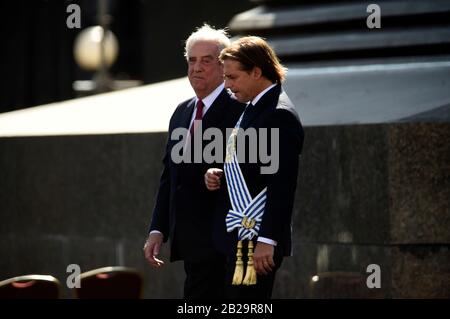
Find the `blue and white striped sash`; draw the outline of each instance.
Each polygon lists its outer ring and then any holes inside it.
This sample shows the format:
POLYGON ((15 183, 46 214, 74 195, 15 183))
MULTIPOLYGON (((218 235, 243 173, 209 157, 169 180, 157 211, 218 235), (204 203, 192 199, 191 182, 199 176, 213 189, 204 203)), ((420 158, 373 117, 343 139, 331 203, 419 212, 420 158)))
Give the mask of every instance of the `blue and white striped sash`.
POLYGON ((256 197, 252 199, 238 162, 236 150, 236 141, 239 128, 243 115, 242 114, 231 134, 227 142, 226 157, 224 168, 228 189, 229 196, 232 208, 229 211, 226 217, 227 232, 231 232, 238 227, 238 240, 251 239, 258 234, 265 209, 267 187, 262 190, 256 197))

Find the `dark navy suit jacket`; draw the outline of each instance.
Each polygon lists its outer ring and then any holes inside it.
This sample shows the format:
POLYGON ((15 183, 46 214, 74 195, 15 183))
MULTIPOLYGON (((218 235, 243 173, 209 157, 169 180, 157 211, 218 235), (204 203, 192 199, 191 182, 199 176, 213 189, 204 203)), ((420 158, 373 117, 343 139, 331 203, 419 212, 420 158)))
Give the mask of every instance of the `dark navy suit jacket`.
MULTIPOLYGON (((150 231, 157 230, 163 233, 165 242, 170 238, 171 261, 177 260, 198 261, 207 260, 215 257, 217 253, 212 240, 214 208, 217 192, 208 191, 204 182, 204 175, 208 168, 215 167, 222 168, 225 154, 226 128, 233 128, 244 108, 244 105, 231 98, 225 88, 209 108, 202 120, 203 131, 213 127, 222 130, 223 156, 221 163, 175 163, 171 157, 172 148, 180 141, 170 139, 173 129, 181 127, 187 129, 190 124, 191 117, 195 108, 195 97, 178 105, 170 121, 166 151, 163 161, 164 165, 150 227, 150 231)), ((203 141, 203 147, 211 141, 203 141)))
MULTIPOLYGON (((261 174, 261 166, 269 166, 263 163, 258 155, 257 163, 251 163, 248 158, 248 142, 246 148, 247 160, 239 164, 250 193, 253 199, 267 186, 267 200, 259 235, 277 241, 275 253, 281 256, 291 256, 291 234, 292 212, 298 175, 299 157, 302 151, 304 136, 304 132, 299 118, 292 103, 280 85, 278 84, 263 95, 256 105, 250 105, 245 111, 240 125, 241 129, 255 128, 258 133, 260 128, 266 128, 269 134, 271 128, 277 128, 279 133, 279 166, 277 172, 273 174, 261 174)), ((225 226, 225 217, 231 206, 228 197, 228 190, 224 187, 226 183, 222 182, 222 186, 217 200, 214 237, 215 246, 223 253, 229 255, 235 255, 237 239, 237 230, 227 234, 225 226)), ((269 155, 273 148, 270 142, 272 136, 268 134, 268 142, 269 155)), ((258 134, 258 143, 261 136, 258 134)))

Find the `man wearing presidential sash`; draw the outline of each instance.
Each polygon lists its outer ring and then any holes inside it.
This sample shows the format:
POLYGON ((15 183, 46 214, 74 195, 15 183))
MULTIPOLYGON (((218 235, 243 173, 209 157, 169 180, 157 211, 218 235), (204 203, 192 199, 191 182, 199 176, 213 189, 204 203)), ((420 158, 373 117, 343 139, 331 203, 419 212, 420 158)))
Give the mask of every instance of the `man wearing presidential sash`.
POLYGON ((221 195, 217 201, 216 217, 222 224, 215 232, 215 243, 223 253, 229 256, 227 262, 227 298, 270 298, 276 273, 282 262, 284 256, 291 256, 291 234, 292 212, 298 173, 299 157, 303 147, 304 132, 295 108, 280 85, 284 80, 286 70, 280 63, 271 47, 260 37, 244 37, 234 42, 222 51, 220 57, 224 65, 225 87, 231 90, 238 101, 247 103, 246 108, 228 139, 224 171, 217 168, 209 169, 205 175, 205 184, 210 191, 218 191, 221 195), (269 170, 268 163, 261 158, 262 150, 266 150, 275 164, 269 170))

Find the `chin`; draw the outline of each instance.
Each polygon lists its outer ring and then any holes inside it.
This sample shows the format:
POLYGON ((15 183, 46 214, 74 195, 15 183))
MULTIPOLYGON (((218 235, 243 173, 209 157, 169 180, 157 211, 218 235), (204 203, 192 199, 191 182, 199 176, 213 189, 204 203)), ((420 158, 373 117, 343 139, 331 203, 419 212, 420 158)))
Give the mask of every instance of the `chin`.
POLYGON ((194 85, 196 84, 192 85, 192 86, 195 92, 196 91, 204 91, 206 89, 205 86, 201 85, 194 85))
POLYGON ((244 103, 247 101, 247 99, 246 101, 243 97, 239 96, 236 96, 236 98, 239 102, 244 103))

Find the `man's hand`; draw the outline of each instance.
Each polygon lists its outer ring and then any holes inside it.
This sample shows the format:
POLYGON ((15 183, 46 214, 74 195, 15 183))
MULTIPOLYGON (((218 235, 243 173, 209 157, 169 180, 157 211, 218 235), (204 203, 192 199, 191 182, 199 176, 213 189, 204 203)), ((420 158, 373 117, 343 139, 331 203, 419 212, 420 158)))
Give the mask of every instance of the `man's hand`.
POLYGON ((266 243, 261 242, 257 242, 254 252, 253 259, 255 271, 256 271, 258 275, 266 275, 274 269, 275 265, 273 260, 274 250, 274 246, 266 243))
POLYGON ((157 258, 156 258, 159 254, 161 246, 163 242, 163 235, 160 233, 154 233, 150 234, 145 244, 143 249, 144 251, 145 257, 150 264, 154 267, 160 267, 165 264, 164 263, 163 261, 157 258))
POLYGON ((221 169, 215 168, 211 168, 209 169, 208 169, 204 176, 205 182, 205 184, 208 190, 212 191, 216 190, 220 188, 221 181, 220 181, 223 174, 223 170, 221 169))

